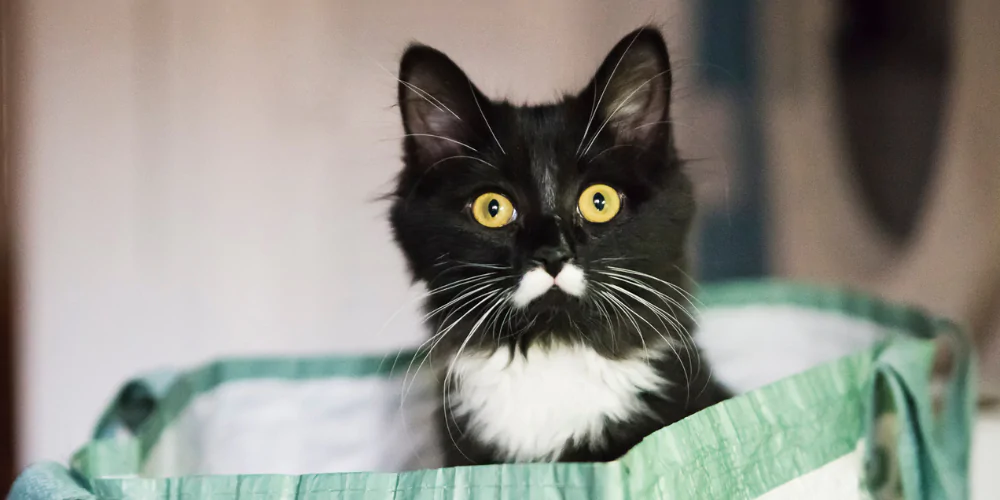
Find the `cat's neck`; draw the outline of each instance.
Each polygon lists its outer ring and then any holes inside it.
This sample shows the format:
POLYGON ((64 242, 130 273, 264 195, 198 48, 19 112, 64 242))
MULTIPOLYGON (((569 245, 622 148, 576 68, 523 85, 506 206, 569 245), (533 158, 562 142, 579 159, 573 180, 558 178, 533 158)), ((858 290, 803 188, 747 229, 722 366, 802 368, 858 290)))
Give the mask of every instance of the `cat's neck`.
POLYGON ((632 356, 614 359, 603 356, 590 347, 577 344, 553 344, 530 346, 526 352, 499 349, 492 352, 463 354, 453 358, 448 366, 452 383, 448 391, 447 409, 466 422, 467 430, 476 441, 493 449, 495 453, 507 461, 555 461, 570 447, 601 447, 608 426, 631 420, 648 410, 642 394, 661 392, 669 383, 653 362, 670 350, 666 345, 638 351, 632 356))

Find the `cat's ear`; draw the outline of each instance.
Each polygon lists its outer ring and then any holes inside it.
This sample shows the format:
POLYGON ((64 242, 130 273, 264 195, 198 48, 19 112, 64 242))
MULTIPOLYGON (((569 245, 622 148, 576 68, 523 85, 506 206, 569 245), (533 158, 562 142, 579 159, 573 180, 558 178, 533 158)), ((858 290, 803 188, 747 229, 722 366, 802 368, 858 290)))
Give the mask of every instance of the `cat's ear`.
POLYGON ((610 52, 587 87, 579 97, 580 106, 588 108, 589 130, 591 138, 602 131, 610 132, 617 143, 650 143, 657 138, 669 133, 669 127, 664 127, 662 122, 669 120, 671 83, 670 64, 667 48, 662 36, 656 28, 644 27, 624 36, 610 52))
POLYGON ((468 155, 474 151, 472 144, 480 135, 480 125, 489 107, 489 101, 475 87, 463 71, 446 55, 430 47, 416 44, 408 48, 401 59, 399 75, 398 98, 408 147, 425 162, 434 162, 458 155, 468 155))

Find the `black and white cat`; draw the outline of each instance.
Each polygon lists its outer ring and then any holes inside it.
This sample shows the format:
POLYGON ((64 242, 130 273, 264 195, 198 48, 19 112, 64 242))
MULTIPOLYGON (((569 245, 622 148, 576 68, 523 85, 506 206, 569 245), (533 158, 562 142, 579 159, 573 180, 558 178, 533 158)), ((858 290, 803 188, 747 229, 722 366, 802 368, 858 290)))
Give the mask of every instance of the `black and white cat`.
POLYGON ((725 392, 711 380, 691 339, 690 296, 687 292, 685 246, 694 209, 692 190, 675 150, 669 115, 671 76, 667 47, 657 29, 643 28, 623 37, 582 92, 549 105, 523 106, 487 98, 445 54, 423 45, 410 46, 401 60, 398 98, 404 126, 404 165, 394 191, 390 222, 415 280, 425 282, 431 292, 425 302, 434 331, 425 346, 442 375, 444 402, 442 417, 449 465, 537 461, 602 461, 616 459, 650 433, 725 398, 725 392))

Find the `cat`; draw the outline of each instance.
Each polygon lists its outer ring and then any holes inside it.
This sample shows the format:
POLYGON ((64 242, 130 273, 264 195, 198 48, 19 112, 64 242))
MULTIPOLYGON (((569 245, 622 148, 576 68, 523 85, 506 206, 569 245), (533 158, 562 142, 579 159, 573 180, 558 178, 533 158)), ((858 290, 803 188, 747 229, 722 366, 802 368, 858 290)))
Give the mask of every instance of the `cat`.
POLYGON ((565 461, 579 462, 616 460, 649 434, 727 397, 726 391, 710 377, 691 338, 692 307, 687 276, 685 246, 695 207, 691 186, 676 151, 669 114, 672 77, 666 44, 658 29, 644 26, 620 39, 584 90, 552 104, 524 106, 487 98, 446 54, 417 43, 408 46, 400 62, 398 100, 403 126, 403 166, 391 195, 390 223, 413 278, 430 289, 424 303, 433 331, 423 348, 442 375, 443 404, 440 418, 448 465, 565 461))

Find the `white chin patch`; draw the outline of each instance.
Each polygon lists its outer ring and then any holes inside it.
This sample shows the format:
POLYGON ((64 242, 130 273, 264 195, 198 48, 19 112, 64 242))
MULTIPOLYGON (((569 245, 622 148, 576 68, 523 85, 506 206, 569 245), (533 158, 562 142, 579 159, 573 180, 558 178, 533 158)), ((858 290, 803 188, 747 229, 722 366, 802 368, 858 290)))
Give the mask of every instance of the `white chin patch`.
POLYGON ((549 291, 554 285, 569 295, 578 297, 584 294, 586 287, 586 282, 583 271, 577 266, 572 264, 566 264, 555 279, 543 269, 539 267, 526 272, 521 279, 511 299, 515 306, 522 307, 549 291))

